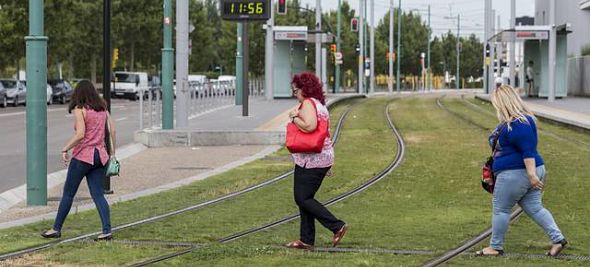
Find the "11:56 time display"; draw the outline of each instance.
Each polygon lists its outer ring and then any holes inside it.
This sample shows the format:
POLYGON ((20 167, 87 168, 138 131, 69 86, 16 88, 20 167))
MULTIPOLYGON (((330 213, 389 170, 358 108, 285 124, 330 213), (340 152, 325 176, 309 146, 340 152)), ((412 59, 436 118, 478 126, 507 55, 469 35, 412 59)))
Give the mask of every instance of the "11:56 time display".
POLYGON ((222 18, 226 20, 266 20, 270 18, 270 0, 228 0, 224 1, 220 1, 222 14, 222 18))

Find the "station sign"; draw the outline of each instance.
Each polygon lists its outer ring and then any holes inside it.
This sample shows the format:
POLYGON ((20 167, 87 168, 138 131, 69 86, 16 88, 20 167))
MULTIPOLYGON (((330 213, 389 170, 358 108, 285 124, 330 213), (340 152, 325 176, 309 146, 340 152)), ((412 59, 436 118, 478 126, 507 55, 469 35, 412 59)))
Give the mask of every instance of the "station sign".
POLYGON ((304 41, 308 39, 307 31, 275 31, 274 34, 275 40, 304 40, 304 41))
POLYGON ((270 7, 270 0, 221 0, 220 2, 221 18, 225 20, 243 21, 269 20, 271 12, 270 7))
POLYGON ((549 37, 549 33, 546 31, 517 31, 515 34, 516 39, 519 40, 547 40, 549 37))

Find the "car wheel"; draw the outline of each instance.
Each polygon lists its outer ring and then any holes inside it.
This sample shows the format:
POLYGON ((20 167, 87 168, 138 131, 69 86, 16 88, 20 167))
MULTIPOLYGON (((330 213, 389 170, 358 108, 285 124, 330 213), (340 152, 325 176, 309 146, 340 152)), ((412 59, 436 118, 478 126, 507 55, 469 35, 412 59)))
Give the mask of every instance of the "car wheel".
POLYGON ((3 99, 2 103, 2 107, 6 108, 8 105, 8 101, 6 96, 4 96, 3 99))
POLYGON ((13 104, 14 107, 17 107, 19 102, 18 96, 15 96, 15 98, 13 104))
POLYGON ((66 104, 66 100, 65 95, 62 95, 60 98, 60 103, 62 104, 66 104))
POLYGON ((48 105, 52 105, 53 104, 53 100, 52 96, 49 96, 48 99, 47 103, 48 105))

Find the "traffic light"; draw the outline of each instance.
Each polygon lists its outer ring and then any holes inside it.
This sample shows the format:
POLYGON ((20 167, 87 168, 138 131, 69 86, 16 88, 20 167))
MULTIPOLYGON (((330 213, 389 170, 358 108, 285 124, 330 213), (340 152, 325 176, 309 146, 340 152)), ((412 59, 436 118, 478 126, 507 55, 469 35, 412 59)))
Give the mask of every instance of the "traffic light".
POLYGON ((358 19, 356 18, 352 18, 351 21, 351 31, 354 32, 358 32, 358 19))
POLYGON ((485 56, 488 57, 490 56, 490 45, 488 44, 486 44, 485 56))
POLYGON ((277 9, 277 13, 281 15, 286 15, 287 11, 286 0, 278 0, 277 9))
POLYGON ((360 54, 360 45, 357 43, 355 46, 355 50, 357 54, 360 54))
POLYGON ((394 51, 391 55, 388 51, 386 54, 387 58, 387 61, 392 60, 394 63, 396 59, 396 52, 394 51))
POLYGON ((118 62, 119 56, 119 52, 118 48, 114 48, 113 51, 112 63, 112 67, 113 69, 116 65, 117 60, 118 62))
POLYGON ((335 44, 331 44, 330 47, 330 49, 332 53, 336 53, 337 49, 337 45, 335 44))

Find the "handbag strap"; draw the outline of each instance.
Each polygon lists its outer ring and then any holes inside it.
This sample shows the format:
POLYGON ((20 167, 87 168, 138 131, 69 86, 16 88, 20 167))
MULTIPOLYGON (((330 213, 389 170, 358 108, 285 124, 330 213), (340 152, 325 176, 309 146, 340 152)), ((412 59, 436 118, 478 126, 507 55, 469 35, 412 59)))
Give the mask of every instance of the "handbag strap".
POLYGON ((505 124, 501 124, 498 130, 497 139, 496 137, 492 145, 492 152, 491 156, 493 157, 496 151, 497 145, 499 141, 500 135, 502 131, 504 128, 505 124))
MULTIPOLYGON (((109 152, 112 153, 113 149, 113 142, 110 125, 109 121, 110 119, 110 115, 108 111, 106 111, 106 118, 105 122, 106 126, 105 129, 106 129, 108 133, 109 143, 109 152)), ((108 155, 111 156, 113 155, 108 155)))
MULTIPOLYGON (((304 101, 302 101, 298 109, 300 110, 303 106, 303 103, 308 100, 310 101, 315 111, 316 115, 316 120, 319 121, 319 112, 316 105, 315 101, 310 98, 305 98, 304 101)), ((330 134, 329 128, 330 130, 330 122, 331 121, 327 120, 328 124, 328 136, 332 136, 330 134)))

